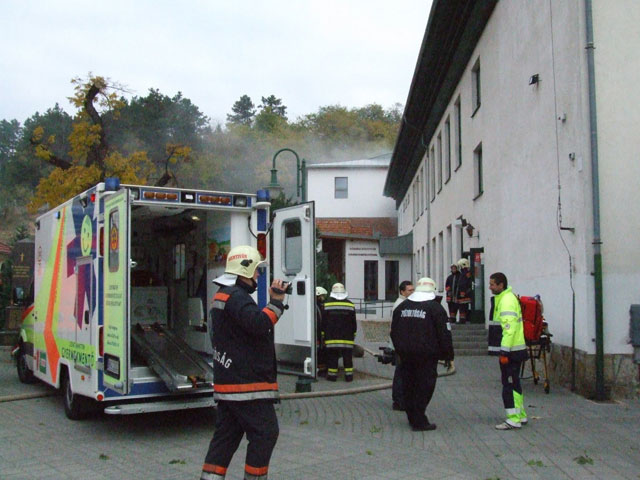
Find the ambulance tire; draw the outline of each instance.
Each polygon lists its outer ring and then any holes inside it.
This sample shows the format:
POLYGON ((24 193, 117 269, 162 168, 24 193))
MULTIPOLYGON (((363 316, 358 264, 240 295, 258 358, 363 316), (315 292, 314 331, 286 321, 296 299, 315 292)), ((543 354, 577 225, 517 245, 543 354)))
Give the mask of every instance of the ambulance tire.
POLYGON ((30 384, 35 382, 36 380, 32 370, 29 368, 26 356, 24 349, 21 344, 20 347, 17 358, 17 372, 19 379, 21 383, 30 384))
POLYGON ((68 372, 66 368, 62 370, 61 387, 63 398, 63 403, 66 416, 72 420, 80 420, 85 418, 89 412, 89 399, 80 395, 74 393, 72 390, 68 372))

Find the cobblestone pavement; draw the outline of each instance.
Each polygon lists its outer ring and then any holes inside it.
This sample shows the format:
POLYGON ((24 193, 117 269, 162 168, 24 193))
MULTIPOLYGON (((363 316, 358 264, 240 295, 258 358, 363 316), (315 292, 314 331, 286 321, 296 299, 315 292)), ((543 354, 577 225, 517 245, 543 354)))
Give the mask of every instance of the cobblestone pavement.
MULTIPOLYGON (((495 431, 494 425, 503 420, 497 360, 487 357, 461 357, 456 360, 457 374, 439 379, 436 392, 427 412, 439 428, 431 432, 411 432, 404 413, 392 411, 389 385, 393 367, 378 363, 370 354, 355 360, 356 380, 351 384, 340 381, 334 384, 322 379, 312 385, 315 398, 295 398, 296 377, 280 376, 281 391, 288 397, 277 406, 281 434, 270 465, 270 480, 371 479, 640 479, 640 401, 597 404, 553 384, 549 395, 529 379, 523 383, 530 424, 517 431, 495 431), (328 396, 330 391, 350 389, 379 388, 372 391, 350 395, 328 396)), ((53 390, 43 385, 23 385, 18 382, 8 349, 0 349, 0 480, 47 479, 197 479, 212 434, 215 415, 213 409, 133 415, 122 417, 99 414, 83 421, 70 421, 65 417, 60 396, 52 395, 20 400, 6 401, 30 393, 53 394, 53 390)), ((241 479, 246 445, 244 441, 230 466, 228 479, 241 479)), ((378 344, 366 343, 367 350, 377 351, 378 344)))

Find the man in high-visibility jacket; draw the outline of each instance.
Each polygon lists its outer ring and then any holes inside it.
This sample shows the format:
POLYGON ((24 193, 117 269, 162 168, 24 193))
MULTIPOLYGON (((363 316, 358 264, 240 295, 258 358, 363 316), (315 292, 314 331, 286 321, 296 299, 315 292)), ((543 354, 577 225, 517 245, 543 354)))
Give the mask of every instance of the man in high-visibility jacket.
MULTIPOLYGON (((521 310, 518 298, 514 295, 505 275, 499 271, 490 276, 489 288, 494 295, 492 319, 490 326, 490 331, 500 326, 502 333, 498 350, 496 345, 489 345, 490 351, 498 351, 503 389, 502 394, 503 402, 506 414, 506 420, 494 427, 499 430, 517 429, 528 422, 527 416, 524 408, 524 399, 520 379, 521 363, 527 359, 527 352, 524 334, 521 310)), ((497 343, 498 335, 490 336, 490 343, 497 343)))
POLYGON ((327 365, 327 381, 337 381, 339 359, 342 355, 345 374, 345 380, 350 383, 353 379, 353 350, 357 324, 354 304, 348 299, 348 295, 343 284, 335 283, 332 288, 329 298, 324 305, 324 316, 323 320, 327 365))
POLYGON ((212 321, 211 337, 213 349, 214 371, 214 399, 218 401, 215 431, 205 458, 200 480, 224 480, 230 462, 245 433, 247 442, 244 480, 267 480, 269 462, 279 434, 278 422, 273 403, 279 399, 274 340, 274 327, 283 312, 286 286, 282 280, 273 280, 270 290, 270 302, 261 310, 250 295, 255 291, 261 266, 264 262, 259 252, 251 246, 236 246, 227 255, 225 274, 213 280, 220 288, 214 297, 211 311, 212 321))

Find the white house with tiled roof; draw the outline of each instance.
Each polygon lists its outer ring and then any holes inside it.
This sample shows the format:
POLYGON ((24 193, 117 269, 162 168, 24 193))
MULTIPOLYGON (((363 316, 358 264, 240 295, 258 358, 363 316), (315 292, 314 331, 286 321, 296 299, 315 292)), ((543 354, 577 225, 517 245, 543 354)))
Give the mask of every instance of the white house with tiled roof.
POLYGON ((307 165, 306 171, 307 199, 315 202, 316 225, 322 244, 321 250, 327 255, 330 272, 346 285, 350 298, 368 301, 393 301, 397 296, 398 284, 404 280, 414 280, 411 265, 411 238, 397 238, 397 214, 394 201, 383 196, 383 190, 391 155, 367 159, 307 165))

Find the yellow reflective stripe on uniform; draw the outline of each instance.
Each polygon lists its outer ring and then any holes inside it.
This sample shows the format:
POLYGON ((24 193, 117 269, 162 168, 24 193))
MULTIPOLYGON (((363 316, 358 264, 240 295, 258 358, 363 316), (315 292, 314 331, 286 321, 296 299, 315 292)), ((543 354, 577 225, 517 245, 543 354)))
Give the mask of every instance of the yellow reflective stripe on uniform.
POLYGON ((333 344, 348 344, 353 345, 355 342, 351 340, 328 340, 324 342, 326 345, 333 344))
POLYGON ((347 303, 338 303, 326 304, 325 302, 324 309, 325 310, 355 310, 355 306, 353 304, 347 303))

